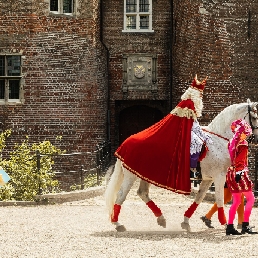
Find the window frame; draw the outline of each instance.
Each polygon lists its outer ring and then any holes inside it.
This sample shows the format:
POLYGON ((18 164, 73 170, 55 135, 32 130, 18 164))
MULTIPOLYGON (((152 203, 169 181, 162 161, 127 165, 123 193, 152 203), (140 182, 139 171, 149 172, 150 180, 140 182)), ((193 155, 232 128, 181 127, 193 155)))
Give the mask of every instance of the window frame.
POLYGON ((140 0, 136 0, 137 2, 136 12, 127 12, 126 9, 126 0, 124 0, 124 15, 123 28, 122 32, 154 32, 154 30, 152 28, 152 0, 149 0, 149 12, 139 12, 139 10, 140 0), (149 18, 149 28, 147 29, 140 29, 140 16, 148 16, 149 18), (127 26, 127 17, 129 17, 130 16, 135 16, 136 18, 136 29, 128 29, 127 26))
POLYGON ((5 90, 4 97, 3 99, 0 99, 0 105, 7 104, 19 104, 24 103, 23 90, 22 92, 24 81, 22 73, 22 68, 23 56, 20 54, 13 54, 15 53, 7 54, 1 54, 0 52, 0 57, 4 57, 5 58, 4 75, 0 75, 0 80, 4 80, 4 86, 5 90), (18 56, 20 57, 20 75, 8 75, 8 66, 7 57, 18 56), (14 99, 9 98, 9 93, 10 85, 9 81, 12 80, 19 80, 19 98, 12 98, 14 99))
POLYGON ((70 0, 72 3, 71 2, 72 6, 72 11, 73 12, 69 13, 64 12, 64 0, 55 0, 58 1, 58 10, 56 11, 52 11, 50 10, 51 4, 51 0, 49 2, 49 12, 53 14, 66 15, 72 16, 75 15, 76 6, 77 2, 77 0, 70 0))

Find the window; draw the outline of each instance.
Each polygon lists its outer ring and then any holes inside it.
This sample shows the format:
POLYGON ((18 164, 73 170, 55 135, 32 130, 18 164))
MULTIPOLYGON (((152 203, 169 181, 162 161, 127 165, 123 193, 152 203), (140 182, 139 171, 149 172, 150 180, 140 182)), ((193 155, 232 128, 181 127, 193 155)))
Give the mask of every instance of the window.
POLYGON ((20 102, 21 100, 21 83, 22 79, 21 72, 21 56, 19 55, 0 55, 0 103, 3 102, 20 102))
POLYGON ((60 14, 68 14, 72 15, 74 12, 74 8, 75 0, 50 0, 50 12, 60 14))
POLYGON ((124 0, 124 28, 123 32, 153 32, 152 27, 152 5, 151 0, 124 0))

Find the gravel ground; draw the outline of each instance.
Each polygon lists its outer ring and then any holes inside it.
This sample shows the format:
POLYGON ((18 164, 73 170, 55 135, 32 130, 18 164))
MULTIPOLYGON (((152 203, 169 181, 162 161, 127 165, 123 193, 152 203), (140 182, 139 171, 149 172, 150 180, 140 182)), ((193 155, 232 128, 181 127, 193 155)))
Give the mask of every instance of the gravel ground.
MULTIPOLYGON (((217 219, 217 214, 213 219, 214 229, 207 229, 199 217, 205 214, 211 206, 211 203, 203 202, 191 219, 192 232, 188 233, 182 230, 180 225, 183 219, 184 212, 193 201, 192 197, 180 195, 152 186, 150 190, 151 197, 158 204, 167 220, 167 228, 163 228, 157 225, 155 217, 136 194, 136 189, 132 189, 122 208, 120 215, 120 220, 127 228, 127 232, 117 233, 112 225, 108 220, 105 209, 103 196, 99 196, 86 200, 54 205, 26 206, 14 206, 0 207, 1 217, 0 227, 1 231, 0 239, 1 247, 0 258, 28 257, 69 258, 89 257, 106 258, 157 257, 161 258, 168 257, 180 257, 185 258, 206 257, 229 257, 240 258, 258 257, 258 235, 226 236, 224 227, 220 225, 217 219)), ((258 211, 255 207, 251 216, 251 225, 258 225, 258 211)), ((227 213, 230 206, 225 206, 227 213)))

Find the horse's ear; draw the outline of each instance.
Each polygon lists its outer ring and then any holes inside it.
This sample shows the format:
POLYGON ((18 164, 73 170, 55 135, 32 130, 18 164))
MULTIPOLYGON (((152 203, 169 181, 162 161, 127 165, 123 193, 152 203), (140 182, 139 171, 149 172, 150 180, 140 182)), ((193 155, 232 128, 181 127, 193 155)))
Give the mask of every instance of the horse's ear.
POLYGON ((248 105, 249 104, 251 104, 251 102, 249 98, 247 100, 248 105))

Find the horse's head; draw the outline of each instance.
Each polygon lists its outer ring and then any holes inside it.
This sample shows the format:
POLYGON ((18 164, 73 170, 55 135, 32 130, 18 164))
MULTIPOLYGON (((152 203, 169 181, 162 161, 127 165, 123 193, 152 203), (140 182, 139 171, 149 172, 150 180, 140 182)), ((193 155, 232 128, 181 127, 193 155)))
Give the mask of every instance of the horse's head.
POLYGON ((257 108, 258 102, 252 102, 248 99, 245 103, 234 104, 227 107, 216 116, 208 126, 208 129, 211 131, 228 139, 232 138, 233 135, 231 130, 231 126, 232 122, 239 119, 243 119, 248 123, 249 123, 252 129, 252 134, 249 138, 248 140, 249 142, 257 144, 258 142, 258 119, 257 108))
POLYGON ((258 102, 251 102, 248 98, 247 102, 248 106, 248 113, 246 119, 246 120, 250 125, 252 129, 252 134, 249 138, 248 141, 256 144, 258 143, 258 121, 257 108, 258 102))

